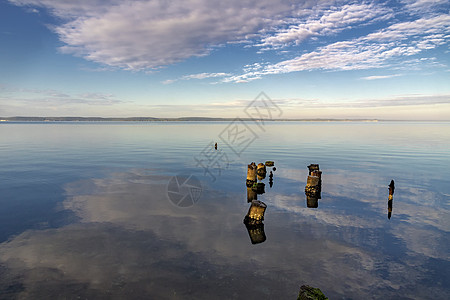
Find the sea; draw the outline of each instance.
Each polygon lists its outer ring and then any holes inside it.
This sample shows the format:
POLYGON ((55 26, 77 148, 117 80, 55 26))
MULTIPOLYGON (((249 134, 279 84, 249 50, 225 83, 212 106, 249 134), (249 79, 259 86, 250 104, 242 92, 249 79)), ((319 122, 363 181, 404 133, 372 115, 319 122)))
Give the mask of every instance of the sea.
POLYGON ((0 299, 296 299, 302 286, 318 287, 328 299, 450 299, 450 122, 362 121, 337 122, 252 121, 236 119, 232 121, 144 122, 0 122, 0 299), (312 191, 304 193, 312 165, 318 165, 320 180, 312 191), (247 182, 248 164, 264 164, 255 182, 247 182), (252 209, 259 206, 259 220, 251 219, 252 209))

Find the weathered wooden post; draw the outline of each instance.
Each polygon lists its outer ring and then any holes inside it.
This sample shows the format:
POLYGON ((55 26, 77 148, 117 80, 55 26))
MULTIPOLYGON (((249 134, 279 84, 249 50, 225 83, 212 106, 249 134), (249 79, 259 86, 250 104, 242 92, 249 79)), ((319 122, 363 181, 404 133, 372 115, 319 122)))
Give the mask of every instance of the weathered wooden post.
POLYGON ((257 224, 261 223, 264 219, 264 214, 267 207, 267 205, 261 201, 257 200, 253 200, 250 207, 248 212, 244 219, 244 223, 247 224, 257 224))
POLYGON ((308 176, 307 181, 307 186, 310 187, 316 187, 318 186, 320 182, 320 178, 317 176, 308 176))
POLYGON ((311 165, 307 166, 309 170, 309 175, 311 175, 311 172, 314 171, 319 171, 319 164, 309 164, 311 165))
POLYGON ((262 180, 265 179, 266 175, 266 167, 263 163, 259 163, 257 166, 257 172, 258 180, 262 180))
POLYGON ((252 163, 248 165, 247 176, 247 178, 246 183, 247 187, 252 187, 255 182, 256 184, 257 180, 257 168, 255 163, 253 161, 252 163))
POLYGON ((307 207, 310 208, 317 208, 318 206, 318 201, 321 197, 321 177, 322 173, 319 169, 319 165, 317 164, 312 164, 308 166, 309 172, 309 174, 307 178, 307 183, 305 187, 305 194, 307 198, 307 207))

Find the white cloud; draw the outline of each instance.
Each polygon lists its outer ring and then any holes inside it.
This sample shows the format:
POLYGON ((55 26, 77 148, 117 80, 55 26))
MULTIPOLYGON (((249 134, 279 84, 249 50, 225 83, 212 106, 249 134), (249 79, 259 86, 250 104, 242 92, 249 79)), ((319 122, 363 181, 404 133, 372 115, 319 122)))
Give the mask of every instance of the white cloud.
POLYGON ((187 80, 196 79, 200 80, 213 78, 217 78, 231 76, 233 75, 230 73, 219 72, 217 73, 209 73, 205 72, 203 73, 199 73, 195 74, 185 75, 177 79, 168 79, 161 82, 164 84, 171 84, 180 80, 187 80))
MULTIPOLYGON (((240 0, 220 1, 198 0, 174 1, 152 1, 148 0, 132 1, 81 0, 76 2, 68 0, 8 0, 13 4, 30 8, 45 8, 62 22, 52 27, 63 43, 62 52, 79 56, 106 66, 131 70, 153 70, 194 57, 207 55, 218 46, 229 44, 248 44, 244 47, 257 47, 260 51, 301 44, 303 40, 335 35, 344 31, 375 24, 379 25, 384 21, 396 22, 384 28, 360 37, 330 43, 287 60, 269 63, 256 62, 245 66, 241 74, 233 74, 214 72, 187 75, 177 79, 168 79, 162 83, 169 84, 179 80, 221 78, 221 82, 246 82, 262 78, 267 75, 309 70, 356 70, 391 66, 395 59, 420 53, 448 43, 449 37, 450 16, 443 9, 448 1, 414 0, 404 0, 396 8, 374 2, 330 4, 326 1, 317 0, 311 1, 307 0, 293 4, 288 0, 240 0), (398 22, 407 15, 408 21, 398 22)), ((352 30, 353 35, 362 31, 352 30)))
POLYGON ((442 10, 442 12, 447 12, 448 14, 448 0, 402 0, 401 2, 410 13, 420 14, 427 13, 434 13, 434 12, 442 10))
POLYGON ((379 75, 369 76, 361 78, 361 79, 366 80, 371 80, 384 79, 388 79, 390 78, 402 76, 401 74, 393 74, 389 75, 379 75))
POLYGON ((262 29, 276 25, 287 15, 305 6, 311 7, 318 1, 306 1, 294 5, 288 0, 273 1, 269 0, 244 0, 220 1, 198 0, 174 1, 118 1, 108 2, 100 0, 90 1, 21 0, 11 0, 12 4, 44 7, 57 16, 62 17, 65 23, 53 28, 65 45, 60 49, 65 53, 81 56, 90 61, 130 70, 154 69, 181 61, 190 57, 207 55, 213 47, 231 42, 239 42, 255 36, 262 29))
POLYGON ((339 8, 335 7, 320 12, 321 15, 317 16, 312 12, 313 16, 305 20, 296 20, 298 24, 292 25, 287 29, 280 30, 274 35, 263 38, 262 43, 258 46, 276 48, 287 46, 291 44, 298 44, 310 37, 321 35, 335 34, 353 26, 366 25, 371 22, 389 19, 393 16, 391 10, 385 7, 368 4, 355 4, 345 5, 339 8))
POLYGON ((181 78, 185 80, 196 79, 202 79, 213 78, 229 76, 232 75, 229 73, 198 73, 200 74, 196 74, 186 75, 181 78))
POLYGON ((275 64, 267 65, 262 69, 256 70, 250 70, 244 69, 244 74, 231 76, 222 80, 225 82, 246 82, 260 78, 265 75, 288 73, 292 72, 318 69, 325 70, 352 70, 376 68, 383 67, 391 65, 393 59, 415 55, 425 50, 432 49, 447 43, 450 39, 450 35, 447 34, 450 23, 450 15, 440 15, 430 18, 424 18, 413 21, 405 22, 394 24, 386 28, 364 36, 347 41, 340 41, 318 48, 314 51, 306 53, 292 59, 286 60, 275 64))
POLYGON ((117 99, 117 97, 111 94, 92 92, 83 93, 74 95, 56 90, 52 89, 35 89, 17 88, 4 86, 0 88, 5 96, 0 96, 0 100, 4 100, 6 102, 13 100, 17 103, 21 103, 26 105, 41 106, 45 107, 51 105, 51 106, 56 105, 69 106, 74 104, 89 105, 98 105, 102 106, 119 104, 124 102, 123 100, 117 99))

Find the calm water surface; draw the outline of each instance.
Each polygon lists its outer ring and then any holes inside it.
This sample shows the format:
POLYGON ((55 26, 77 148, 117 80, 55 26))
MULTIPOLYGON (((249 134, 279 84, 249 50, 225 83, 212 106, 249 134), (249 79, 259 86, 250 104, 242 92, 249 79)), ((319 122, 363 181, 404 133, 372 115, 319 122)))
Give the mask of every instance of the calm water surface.
POLYGON ((331 299, 450 299, 450 183, 450 123, 363 122, 275 122, 234 127, 229 122, 83 123, 4 123, 0 123, 0 299, 296 299, 300 286, 306 284, 319 288, 331 299), (256 196, 267 205, 263 225, 248 230, 243 220, 250 206, 245 183, 248 162, 275 161, 273 185, 265 177, 265 193, 256 196), (323 173, 321 197, 309 208, 304 191, 310 163, 318 163, 323 173), (388 185, 392 179, 396 182, 390 218, 388 218, 388 185), (193 187, 180 184, 177 195, 175 180, 190 177, 193 187), (186 196, 178 207, 171 200, 186 196), (212 142, 218 142, 218 151, 214 150, 212 142))

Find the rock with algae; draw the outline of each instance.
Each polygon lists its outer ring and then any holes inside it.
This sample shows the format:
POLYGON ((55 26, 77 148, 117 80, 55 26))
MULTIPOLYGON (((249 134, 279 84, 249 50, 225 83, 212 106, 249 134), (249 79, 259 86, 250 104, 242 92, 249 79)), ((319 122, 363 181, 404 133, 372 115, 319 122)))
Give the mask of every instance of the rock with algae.
POLYGON ((322 292, 319 288, 315 288, 307 285, 302 285, 304 286, 301 286, 299 294, 297 300, 328 300, 328 299, 322 292))

